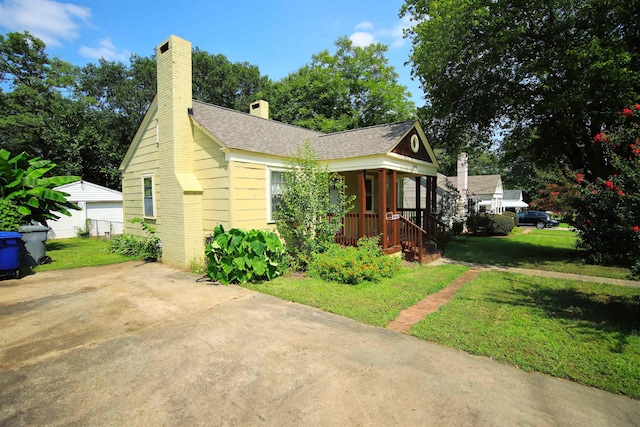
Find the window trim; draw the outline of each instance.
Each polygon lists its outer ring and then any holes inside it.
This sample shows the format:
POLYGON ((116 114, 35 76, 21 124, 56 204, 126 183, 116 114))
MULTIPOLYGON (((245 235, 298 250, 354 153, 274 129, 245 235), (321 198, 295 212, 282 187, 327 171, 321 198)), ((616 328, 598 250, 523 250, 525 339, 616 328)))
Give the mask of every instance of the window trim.
POLYGON ((266 190, 267 208, 266 216, 268 224, 275 224, 276 220, 273 218, 272 195, 272 173, 275 172, 285 173, 285 168, 269 167, 267 170, 267 186, 266 190))
POLYGON ((365 212, 368 213, 374 213, 375 211, 375 180, 373 175, 366 175, 365 178, 365 212), (367 181, 371 181, 371 209, 367 209, 366 204, 367 195, 366 192, 366 186, 367 181))
POLYGON ((154 219, 156 218, 156 208, 155 185, 155 179, 153 173, 150 173, 141 175, 142 195, 142 212, 143 218, 154 219), (148 177, 151 181, 151 190, 152 214, 147 216, 146 207, 146 200, 147 196, 145 196, 145 181, 148 177))

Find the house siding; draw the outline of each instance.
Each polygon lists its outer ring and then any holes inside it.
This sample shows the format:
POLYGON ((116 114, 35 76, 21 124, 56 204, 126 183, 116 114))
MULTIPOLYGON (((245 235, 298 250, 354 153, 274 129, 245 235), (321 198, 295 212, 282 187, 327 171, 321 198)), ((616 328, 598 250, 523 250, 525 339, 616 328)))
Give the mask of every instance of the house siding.
POLYGON ((267 199, 268 195, 267 182, 267 168, 264 164, 244 163, 245 162, 230 161, 229 175, 231 192, 230 197, 231 226, 235 228, 269 230, 275 228, 276 225, 267 223, 267 199))
POLYGON ((203 230, 204 234, 211 233, 215 226, 221 224, 226 229, 230 229, 229 180, 229 165, 219 145, 197 128, 194 128, 194 173, 203 188, 202 200, 203 230))
MULTIPOLYGON (((143 209, 142 176, 150 174, 154 175, 154 203, 156 207, 161 194, 160 190, 162 181, 159 172, 159 155, 157 143, 157 130, 156 123, 157 111, 154 111, 150 118, 146 123, 146 127, 128 164, 123 174, 122 187, 123 185, 123 208, 125 228, 126 233, 143 236, 146 234, 138 225, 130 224, 130 220, 137 217, 143 217, 143 209)), ((160 217, 151 221, 156 228, 160 223, 160 217)))

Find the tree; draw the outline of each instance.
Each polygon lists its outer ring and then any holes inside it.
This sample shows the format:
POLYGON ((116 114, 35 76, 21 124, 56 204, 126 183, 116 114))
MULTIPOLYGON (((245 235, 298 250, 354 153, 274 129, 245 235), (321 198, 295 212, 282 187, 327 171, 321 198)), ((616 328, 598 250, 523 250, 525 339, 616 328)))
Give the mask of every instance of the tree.
POLYGON ((603 148, 604 157, 611 168, 611 173, 605 176, 588 178, 582 174, 576 174, 580 198, 576 213, 575 226, 578 230, 579 246, 587 250, 591 261, 600 264, 613 264, 631 267, 633 276, 640 277, 640 104, 636 104, 631 108, 625 108, 621 113, 621 123, 610 131, 598 133, 592 140, 603 148))
POLYGON ((193 52, 192 58, 193 66, 193 97, 201 101, 245 112, 249 111, 249 104, 257 100, 256 94, 262 86, 268 79, 260 75, 259 68, 246 62, 231 63, 226 56, 219 54, 214 55, 201 50, 196 47, 193 52))
POLYGON ((469 145, 483 149, 501 144, 508 156, 536 162, 539 167, 562 163, 589 176, 603 175, 610 167, 603 160, 601 147, 593 142, 591 136, 614 123, 617 106, 633 102, 640 93, 640 1, 614 0, 606 2, 595 0, 557 0, 552 2, 539 0, 497 1, 473 0, 407 0, 401 12, 410 16, 418 24, 407 32, 413 43, 412 55, 413 72, 424 88, 427 104, 419 114, 445 152, 456 153, 469 145))
POLYGON ((82 161, 82 168, 78 171, 85 179, 118 190, 121 184, 119 166, 156 92, 156 67, 154 58, 132 55, 128 64, 101 59, 97 64, 88 64, 82 68, 78 78, 76 97, 78 108, 83 111, 82 125, 75 129, 75 135, 79 142, 77 155, 82 161))
POLYGON ((338 175, 329 171, 326 165, 321 165, 307 142, 303 147, 299 148, 296 156, 288 161, 287 168, 283 175, 282 201, 276 211, 276 215, 278 232, 285 242, 285 248, 292 261, 290 264, 304 269, 310 261, 313 253, 325 251, 334 241, 334 237, 342 226, 342 220, 351 206, 354 197, 347 197, 345 193, 345 185, 343 179, 338 175))
POLYGON ((385 57, 387 46, 379 43, 364 47, 354 46, 349 38, 343 37, 336 41, 336 53, 332 55, 326 50, 312 56, 311 64, 304 66, 282 79, 267 86, 259 95, 270 102, 272 117, 277 120, 325 132, 337 131, 411 119, 415 117, 415 106, 409 99, 408 89, 398 83, 398 74, 385 57))
POLYGON ((74 113, 73 102, 66 95, 73 90, 77 69, 70 64, 55 58, 51 58, 46 54, 44 43, 27 32, 22 33, 9 33, 5 36, 0 35, 0 82, 10 89, 6 92, 0 91, 0 142, 4 148, 16 152, 26 151, 30 156, 37 156, 56 161, 64 160, 69 157, 67 151, 72 144, 67 126, 74 113))

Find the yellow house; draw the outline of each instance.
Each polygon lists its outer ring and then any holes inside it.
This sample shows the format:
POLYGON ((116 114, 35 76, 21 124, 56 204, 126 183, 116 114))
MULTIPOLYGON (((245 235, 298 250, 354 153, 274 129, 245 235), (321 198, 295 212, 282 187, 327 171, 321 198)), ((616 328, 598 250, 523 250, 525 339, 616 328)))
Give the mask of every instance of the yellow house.
POLYGON ((356 207, 347 217, 342 231, 335 241, 345 244, 353 244, 358 236, 382 235, 381 245, 388 253, 404 250, 422 256, 422 248, 427 241, 442 243, 436 233, 437 224, 431 214, 435 206, 436 179, 438 163, 419 123, 414 121, 380 125, 356 130, 326 134, 274 121, 268 119, 268 103, 262 100, 252 104, 248 114, 192 100, 191 43, 176 36, 171 36, 156 48, 158 83, 157 92, 122 162, 124 216, 127 233, 141 233, 138 227, 129 223, 132 218, 140 217, 155 227, 163 246, 162 262, 184 269, 191 261, 203 259, 205 238, 218 223, 229 228, 274 230, 271 201, 279 195, 282 176, 287 159, 306 141, 329 168, 344 177, 349 192, 356 195, 356 207), (399 216, 398 200, 402 200, 402 181, 407 177, 426 180, 426 209, 412 213, 422 228, 399 216))

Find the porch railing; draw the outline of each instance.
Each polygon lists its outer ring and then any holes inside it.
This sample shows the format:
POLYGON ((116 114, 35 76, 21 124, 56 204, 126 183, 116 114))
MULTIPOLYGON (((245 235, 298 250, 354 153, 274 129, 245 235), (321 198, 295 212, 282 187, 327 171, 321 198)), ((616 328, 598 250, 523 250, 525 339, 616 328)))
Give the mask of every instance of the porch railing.
MULTIPOLYGON (((423 211, 420 220, 424 227, 416 222, 415 210, 402 209, 399 220, 387 220, 385 232, 382 237, 386 239, 383 246, 391 251, 400 250, 400 245, 404 251, 411 251, 421 262, 425 249, 425 243, 434 242, 436 248, 444 252, 446 227, 444 223, 425 211, 423 211), (413 218, 409 215, 413 212, 413 218)), ((335 237, 335 243, 347 246, 356 246, 360 234, 358 213, 347 213, 343 220, 343 227, 335 237)), ((368 237, 380 236, 378 213, 366 213, 364 219, 364 235, 368 237)))
MULTIPOLYGON (((347 213, 343 220, 343 226, 339 233, 335 236, 335 242, 342 245, 349 246, 356 246, 360 235, 359 232, 359 217, 358 213, 347 213)), ((365 230, 365 236, 370 237, 374 237, 380 234, 378 229, 379 227, 378 215, 373 213, 366 213, 364 218, 365 230)))
POLYGON ((432 214, 427 211, 427 209, 422 209, 419 211, 409 208, 400 208, 398 210, 402 216, 424 230, 427 240, 429 240, 436 244, 437 248, 440 249, 444 254, 446 241, 446 232, 447 226, 432 214))

